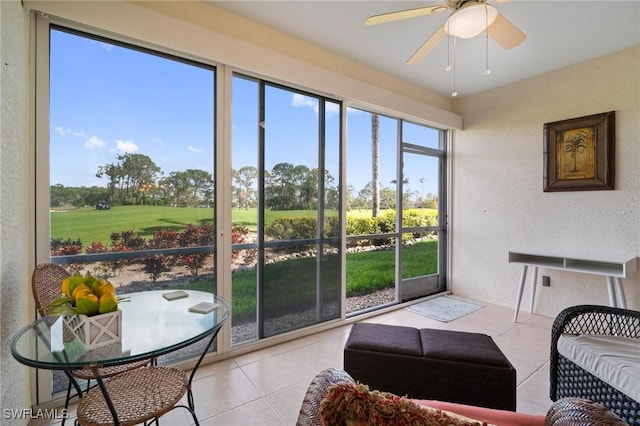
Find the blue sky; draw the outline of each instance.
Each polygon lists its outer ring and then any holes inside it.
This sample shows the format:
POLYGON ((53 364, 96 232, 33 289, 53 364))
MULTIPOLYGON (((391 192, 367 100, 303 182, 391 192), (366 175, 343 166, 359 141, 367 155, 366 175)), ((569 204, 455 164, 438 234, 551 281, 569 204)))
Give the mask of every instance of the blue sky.
MULTIPOLYGON (((171 172, 197 168, 214 173, 214 68, 180 62, 64 32, 53 30, 51 37, 50 132, 50 184, 62 184, 66 186, 106 186, 106 180, 95 177, 98 167, 117 161, 117 154, 136 153, 147 155, 160 167, 166 177, 171 172)), ((318 99, 268 85, 266 93, 266 138, 265 161, 268 169, 281 162, 318 167, 318 99)), ((256 82, 235 78, 233 89, 233 168, 245 165, 257 166, 257 87, 256 82)), ((347 126, 348 144, 347 181, 358 190, 371 180, 370 113, 349 109, 347 126)), ((381 186, 390 187, 395 179, 397 120, 381 117, 380 130, 381 186)), ((430 160, 420 155, 418 163, 405 157, 410 190, 434 193, 437 173, 430 160)), ((326 164, 331 174, 338 179, 338 161, 339 111, 336 104, 328 104, 326 112, 326 164)), ((437 143, 437 131, 413 124, 404 128, 404 140, 432 146, 437 143)))

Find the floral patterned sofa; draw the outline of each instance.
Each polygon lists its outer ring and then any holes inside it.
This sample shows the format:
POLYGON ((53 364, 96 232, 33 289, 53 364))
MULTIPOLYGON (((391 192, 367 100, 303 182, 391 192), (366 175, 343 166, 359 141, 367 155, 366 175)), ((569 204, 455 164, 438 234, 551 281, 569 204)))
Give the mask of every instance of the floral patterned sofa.
POLYGON ((365 385, 358 383, 344 370, 328 369, 319 373, 311 382, 305 395, 296 426, 357 426, 384 425, 407 426, 412 425, 441 426, 482 426, 486 425, 531 426, 623 426, 628 425, 616 415, 599 404, 587 400, 575 398, 566 398, 555 401, 546 415, 532 415, 510 411, 437 401, 413 400, 388 393, 371 390, 365 385))

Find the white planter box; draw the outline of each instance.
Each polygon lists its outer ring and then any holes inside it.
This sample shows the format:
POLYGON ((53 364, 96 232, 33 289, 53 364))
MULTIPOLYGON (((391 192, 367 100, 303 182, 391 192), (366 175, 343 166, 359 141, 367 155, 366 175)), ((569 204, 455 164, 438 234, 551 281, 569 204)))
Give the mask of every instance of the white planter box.
POLYGON ((64 329, 65 341, 69 338, 77 338, 86 350, 89 350, 117 342, 121 341, 122 319, 122 311, 117 310, 113 312, 91 316, 81 315, 72 315, 64 317, 64 329))

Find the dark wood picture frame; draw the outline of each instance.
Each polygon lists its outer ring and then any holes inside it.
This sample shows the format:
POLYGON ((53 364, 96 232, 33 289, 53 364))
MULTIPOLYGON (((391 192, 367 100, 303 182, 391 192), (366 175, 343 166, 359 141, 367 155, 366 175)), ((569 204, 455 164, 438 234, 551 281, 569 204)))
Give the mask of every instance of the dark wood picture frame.
POLYGON ((544 192, 563 191, 613 190, 615 185, 615 148, 615 110, 583 117, 575 118, 544 124, 544 192))

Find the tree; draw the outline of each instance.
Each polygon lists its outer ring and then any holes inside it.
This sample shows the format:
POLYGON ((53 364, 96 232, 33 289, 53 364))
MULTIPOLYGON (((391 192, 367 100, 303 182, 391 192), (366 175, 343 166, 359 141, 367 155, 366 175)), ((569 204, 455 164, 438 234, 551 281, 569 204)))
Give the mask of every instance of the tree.
POLYGON ((121 161, 122 174, 125 183, 124 192, 124 197, 125 203, 141 204, 142 195, 141 190, 143 185, 156 182, 160 174, 161 170, 148 156, 142 154, 130 153, 118 155, 118 160, 121 161))
MULTIPOLYGON (((325 208, 332 209, 337 209, 340 203, 339 190, 335 184, 335 180, 328 170, 325 169, 324 188, 324 198, 325 208)), ((347 200, 347 205, 349 205, 350 200, 347 200)), ((346 195, 349 197, 349 194, 346 195)))
POLYGON ((168 177, 162 180, 162 184, 165 188, 168 205, 176 207, 187 207, 188 203, 190 190, 189 185, 189 180, 186 172, 171 172, 168 177))
POLYGON ((379 168, 379 116, 376 114, 371 114, 371 135, 372 141, 371 145, 372 149, 372 185, 371 189, 372 193, 372 217, 377 217, 379 212, 380 204, 379 168))
POLYGON ((356 199, 356 203, 359 208, 368 207, 372 205, 372 183, 370 182, 365 185, 365 187, 359 191, 356 199))
POLYGON ((99 167, 96 176, 100 178, 107 176, 109 180, 108 185, 111 202, 116 202, 122 204, 139 204, 144 202, 144 196, 141 192, 144 185, 155 183, 161 175, 161 169, 147 156, 142 154, 126 153, 117 156, 118 163, 114 164, 110 163, 99 167))
POLYGON ((116 191, 119 186, 122 179, 122 168, 116 165, 110 163, 105 165, 98 168, 96 175, 96 177, 101 178, 104 176, 108 176, 108 180, 107 187, 109 192, 109 196, 107 201, 112 202, 116 202, 116 191))
POLYGON ((307 166, 299 165, 294 168, 294 183, 296 190, 297 200, 293 208, 310 209, 317 208, 318 190, 318 170, 316 169, 310 170, 307 166))
POLYGON ((196 207, 202 205, 211 206, 213 203, 213 195, 212 190, 214 186, 214 182, 211 174, 207 171, 196 169, 186 169, 185 175, 190 194, 190 201, 189 205, 196 207))
POLYGON ((277 163, 272 169, 269 178, 268 185, 265 181, 265 205, 269 208, 280 210, 292 209, 295 204, 296 198, 294 183, 294 171, 295 167, 290 163, 277 163))
POLYGON ((396 208, 396 192, 393 188, 385 187, 380 191, 380 204, 383 209, 389 209, 396 208))
POLYGON ((255 191, 253 188, 254 181, 257 176, 257 169, 252 166, 243 166, 238 171, 234 170, 232 173, 234 182, 237 186, 238 208, 248 209, 255 195, 255 191))
POLYGON ((355 188, 352 184, 348 184, 347 186, 346 193, 346 205, 348 209, 351 209, 359 207, 356 202, 355 189, 355 188))

